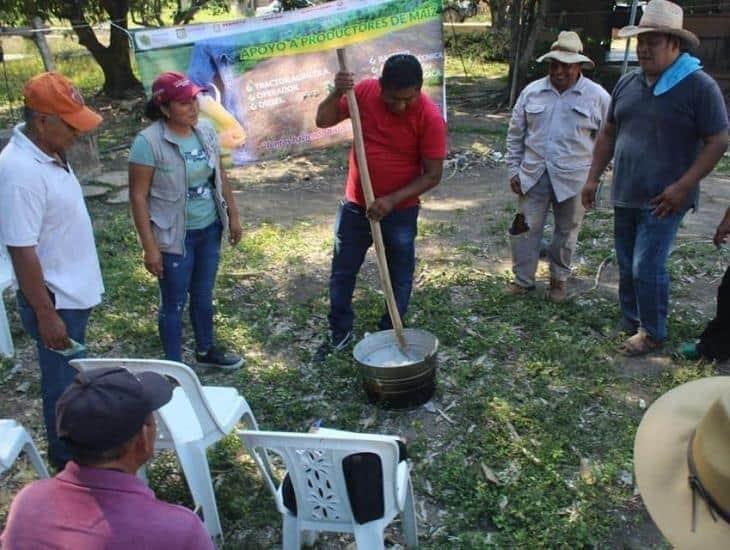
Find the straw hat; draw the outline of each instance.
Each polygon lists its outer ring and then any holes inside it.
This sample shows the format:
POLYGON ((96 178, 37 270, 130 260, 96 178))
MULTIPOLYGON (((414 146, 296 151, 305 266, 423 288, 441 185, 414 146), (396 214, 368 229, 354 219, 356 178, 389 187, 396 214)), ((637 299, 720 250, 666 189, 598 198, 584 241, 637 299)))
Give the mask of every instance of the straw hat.
POLYGON ((730 547, 730 376, 705 378, 678 386, 662 396, 650 407, 642 420, 637 432, 634 447, 634 459, 636 479, 642 498, 654 522, 673 546, 681 550, 690 549, 710 550, 730 547))
POLYGON ((583 49, 583 45, 581 40, 577 33, 572 31, 560 31, 558 38, 552 45, 550 51, 537 59, 537 63, 545 60, 554 59, 563 63, 573 64, 577 63, 586 64, 590 68, 594 68, 594 62, 586 56, 582 55, 583 49))
POLYGON ((683 29, 683 9, 678 5, 667 0, 651 0, 645 7, 638 26, 636 25, 625 26, 618 31, 618 36, 624 38, 631 37, 648 32, 653 32, 676 35, 692 48, 696 48, 700 42, 698 37, 693 33, 687 30, 683 29))

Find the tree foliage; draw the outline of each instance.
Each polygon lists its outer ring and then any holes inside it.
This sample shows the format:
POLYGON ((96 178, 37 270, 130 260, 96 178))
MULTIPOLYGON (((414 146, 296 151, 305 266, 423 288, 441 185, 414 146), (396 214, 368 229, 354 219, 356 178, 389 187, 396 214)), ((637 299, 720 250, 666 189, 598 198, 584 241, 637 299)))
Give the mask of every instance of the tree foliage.
POLYGON ((130 15, 133 23, 148 27, 159 27, 167 25, 183 25, 191 23, 196 15, 204 8, 213 13, 224 13, 229 10, 230 4, 228 0, 138 0, 130 0, 130 15))
MULTIPOLYGON (((212 12, 225 13, 229 9, 231 3, 227 0, 17 0, 0 0, 0 24, 10 26, 29 26, 33 18, 37 16, 44 20, 64 20, 70 23, 79 41, 89 52, 102 69, 105 81, 102 91, 111 97, 122 97, 141 91, 141 84, 132 71, 127 30, 129 22, 146 27, 159 27, 167 25, 181 25, 190 23, 203 7, 212 12), (109 42, 106 46, 99 38, 93 25, 110 22, 109 42)), ((305 0, 282 0, 282 9, 287 10, 304 7, 310 4, 305 0)))
POLYGON ((161 26, 165 24, 188 24, 203 7, 209 7, 215 10, 228 10, 227 0, 67 0, 0 0, 0 23, 11 26, 29 26, 33 18, 37 16, 46 21, 61 20, 69 22, 81 45, 85 47, 100 66, 104 75, 103 92, 111 97, 122 97, 140 92, 143 87, 132 71, 127 30, 129 21, 146 26, 161 26), (94 25, 110 22, 108 46, 104 44, 97 34, 94 25), (171 14, 170 21, 166 20, 167 14, 171 14))

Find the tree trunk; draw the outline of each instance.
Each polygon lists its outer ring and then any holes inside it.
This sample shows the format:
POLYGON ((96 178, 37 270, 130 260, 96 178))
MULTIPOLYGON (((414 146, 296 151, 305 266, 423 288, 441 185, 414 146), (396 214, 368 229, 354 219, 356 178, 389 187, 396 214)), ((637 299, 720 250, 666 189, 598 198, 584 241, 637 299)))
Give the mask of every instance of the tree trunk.
POLYGON ((109 47, 102 49, 98 56, 94 56, 103 70, 105 80, 103 88, 103 92, 111 98, 123 98, 139 94, 143 89, 141 82, 134 75, 131 65, 128 38, 121 30, 112 28, 109 47), (114 35, 117 35, 116 41, 114 35))
POLYGON ((33 33, 33 38, 41 55, 45 71, 55 71, 55 66, 54 61, 46 40, 45 34, 41 30, 43 27, 43 23, 39 15, 32 18, 32 26, 37 32, 33 33))
POLYGON ((488 4, 492 23, 492 29, 497 30, 502 30, 507 28, 508 24, 507 13, 507 9, 510 3, 508 0, 489 0, 488 4))
POLYGON ((540 33, 545 27, 545 21, 549 10, 550 0, 514 0, 512 16, 510 23, 513 57, 511 61, 508 81, 510 82, 510 107, 514 104, 519 91, 523 88, 526 83, 528 65, 533 57, 537 39, 540 33))
POLYGON ((521 63, 519 69, 521 74, 525 79, 528 66, 534 55, 537 38, 545 27, 545 21, 549 10, 550 0, 539 0, 539 4, 537 7, 538 0, 531 0, 530 13, 531 20, 530 23, 530 31, 523 51, 521 57, 521 63))
POLYGON ((105 0, 101 3, 113 23, 110 29, 110 43, 108 47, 103 46, 99 41, 93 29, 89 24, 83 12, 82 2, 65 2, 59 15, 70 21, 78 37, 79 43, 85 47, 102 69, 104 76, 103 92, 111 98, 122 98, 142 92, 142 85, 132 72, 128 37, 126 33, 129 4, 128 0, 119 1, 113 0, 105 0))

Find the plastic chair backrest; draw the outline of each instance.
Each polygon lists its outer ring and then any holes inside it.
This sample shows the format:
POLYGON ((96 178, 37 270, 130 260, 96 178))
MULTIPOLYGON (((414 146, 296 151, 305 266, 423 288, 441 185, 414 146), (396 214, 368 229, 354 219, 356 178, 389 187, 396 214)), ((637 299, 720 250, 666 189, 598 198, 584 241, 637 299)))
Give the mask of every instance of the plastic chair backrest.
POLYGON ((10 256, 5 245, 0 245, 0 291, 9 286, 12 282, 14 278, 14 273, 10 256))
POLYGON ((42 478, 48 478, 49 474, 45 465, 28 431, 20 424, 14 420, 10 419, 0 419, 0 474, 12 466, 20 452, 25 451, 28 459, 38 474, 42 478))
POLYGON ((166 360, 117 358, 83 358, 70 361, 71 365, 79 370, 106 367, 122 367, 134 373, 151 371, 168 377, 176 381, 183 390, 195 412, 204 436, 216 432, 222 436, 228 435, 216 418, 210 405, 204 394, 199 380, 193 370, 185 364, 166 360))
POLYGON ((271 477, 265 466, 266 451, 271 451, 282 458, 293 486, 297 507, 297 518, 304 522, 319 524, 332 530, 338 530, 337 526, 352 526, 355 522, 350 505, 342 465, 343 458, 356 453, 375 453, 381 459, 383 479, 384 517, 392 516, 397 509, 396 490, 396 472, 398 460, 398 447, 393 437, 370 434, 349 433, 348 436, 311 433, 298 433, 243 430, 237 432, 258 465, 279 506, 280 512, 285 512, 277 488, 279 484, 271 477))
POLYGON ((8 319, 5 307, 3 294, 4 290, 12 285, 14 278, 14 274, 11 259, 6 247, 0 244, 0 354, 11 358, 14 354, 14 347, 8 319))

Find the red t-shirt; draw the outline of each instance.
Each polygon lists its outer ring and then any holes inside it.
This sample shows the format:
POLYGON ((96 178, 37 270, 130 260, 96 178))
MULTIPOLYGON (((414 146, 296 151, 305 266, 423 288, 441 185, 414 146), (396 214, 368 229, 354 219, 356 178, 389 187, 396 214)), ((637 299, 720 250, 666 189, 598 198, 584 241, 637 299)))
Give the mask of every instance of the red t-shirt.
MULTIPOLYGON (((358 83, 354 88, 359 110, 370 177, 375 197, 382 197, 408 184, 423 173, 422 159, 444 159, 446 155, 446 124, 437 106, 423 92, 404 113, 398 115, 390 112, 380 97, 381 88, 378 79, 370 79, 358 83)), ((347 200, 365 207, 366 203, 360 181, 354 147, 350 150, 348 174, 345 193, 347 200)), ((419 204, 419 198, 415 196, 396 205, 397 210, 419 204)), ((349 109, 345 94, 339 100, 339 111, 349 118, 349 109)))

